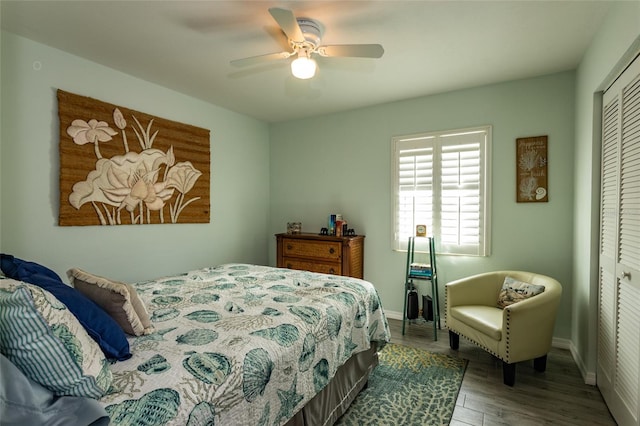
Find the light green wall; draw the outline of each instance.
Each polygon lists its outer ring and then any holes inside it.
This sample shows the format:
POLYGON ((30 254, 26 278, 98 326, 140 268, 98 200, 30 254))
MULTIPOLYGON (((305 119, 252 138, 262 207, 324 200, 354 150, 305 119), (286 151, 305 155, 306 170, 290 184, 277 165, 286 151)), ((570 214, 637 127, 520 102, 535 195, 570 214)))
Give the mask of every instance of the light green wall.
POLYGON ((598 244, 600 197, 600 108, 601 98, 599 94, 611 80, 613 74, 619 73, 628 62, 631 55, 640 52, 640 2, 616 2, 591 44, 576 73, 576 109, 575 130, 576 138, 575 161, 575 192, 573 225, 574 231, 573 249, 574 253, 574 296, 572 300, 572 329, 571 338, 575 357, 588 382, 595 382, 594 373, 596 365, 597 323, 598 293, 598 244))
MULTIPOLYGON (((271 234, 285 231, 287 221, 302 221, 303 231, 318 232, 331 212, 341 212, 358 233, 365 234, 365 279, 372 281, 379 291, 386 311, 400 313, 403 307, 403 278, 406 254, 391 250, 391 205, 391 136, 489 124, 493 126, 492 167, 492 254, 488 257, 467 257, 439 256, 438 261, 440 288, 449 281, 468 275, 496 269, 518 269, 535 271, 555 277, 564 284, 564 293, 555 336, 569 339, 572 272, 572 249, 574 73, 564 73, 424 97, 331 115, 271 125, 270 133, 271 149, 271 234), (539 135, 549 135, 549 203, 524 203, 515 202, 515 138, 539 135)), ((270 246, 270 262, 275 265, 275 239, 270 246)))
POLYGON ((595 371, 597 284, 597 237, 599 202, 599 152, 597 92, 640 33, 640 2, 616 2, 575 74, 570 72, 409 100, 305 120, 269 125, 2 31, 0 74, 0 251, 45 263, 62 275, 72 265, 124 280, 136 280, 229 261, 275 264, 275 233, 284 231, 287 221, 301 220, 305 231, 315 232, 324 225, 328 212, 341 212, 358 232, 366 234, 365 276, 379 288, 386 309, 393 314, 402 310, 402 279, 405 255, 391 251, 390 138, 395 135, 489 124, 493 126, 492 256, 486 258, 440 257, 441 285, 454 279, 484 270, 507 268, 531 269, 557 277, 565 287, 555 337, 569 338, 584 374, 595 371), (55 93, 58 88, 211 130, 212 175, 212 223, 199 225, 159 225, 111 227, 57 227, 58 183, 57 113, 55 93), (515 204, 515 137, 549 134, 550 203, 515 204), (36 61, 43 66, 38 72, 33 68, 36 61))
POLYGON ((67 269, 77 267, 122 280, 140 280, 231 261, 267 264, 269 192, 269 145, 267 124, 195 99, 63 52, 6 32, 2 36, 1 179, 0 246, 3 252, 48 265, 64 278, 67 269), (58 124, 56 92, 58 88, 176 121, 209 129, 211 136, 211 222, 206 224, 151 225, 107 227, 57 227, 59 192, 58 124))

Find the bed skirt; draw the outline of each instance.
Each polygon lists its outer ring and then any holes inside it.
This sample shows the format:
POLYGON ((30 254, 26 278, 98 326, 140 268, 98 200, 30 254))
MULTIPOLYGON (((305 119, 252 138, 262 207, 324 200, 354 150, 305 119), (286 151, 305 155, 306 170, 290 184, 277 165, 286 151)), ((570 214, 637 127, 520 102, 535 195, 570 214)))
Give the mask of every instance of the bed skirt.
POLYGON ((312 399, 286 423, 286 426, 331 426, 345 413, 353 401, 368 382, 369 375, 378 364, 378 355, 376 342, 372 342, 371 349, 356 354, 337 370, 335 375, 325 388, 312 399))

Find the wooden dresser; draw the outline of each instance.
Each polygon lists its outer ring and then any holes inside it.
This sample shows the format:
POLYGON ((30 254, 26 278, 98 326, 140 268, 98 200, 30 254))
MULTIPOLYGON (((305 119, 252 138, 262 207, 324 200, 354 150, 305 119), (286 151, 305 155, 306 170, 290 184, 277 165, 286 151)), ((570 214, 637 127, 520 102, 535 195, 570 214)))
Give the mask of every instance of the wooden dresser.
POLYGON ((342 237, 318 235, 309 233, 295 234, 283 234, 276 234, 277 242, 277 267, 348 276, 363 279, 364 235, 342 237))

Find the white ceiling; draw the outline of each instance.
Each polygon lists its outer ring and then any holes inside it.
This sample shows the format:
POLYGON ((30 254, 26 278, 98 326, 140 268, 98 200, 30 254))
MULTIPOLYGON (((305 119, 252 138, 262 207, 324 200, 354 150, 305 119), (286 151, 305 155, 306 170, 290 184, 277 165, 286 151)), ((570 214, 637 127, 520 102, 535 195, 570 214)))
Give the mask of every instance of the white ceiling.
POLYGON ((366 1, 93 1, 19 1, 1 0, 2 29, 229 109, 269 122, 289 120, 459 89, 575 69, 611 5, 605 1, 366 1), (239 69, 230 65, 230 60, 286 50, 286 38, 268 12, 269 7, 288 8, 298 17, 309 17, 320 21, 325 28, 322 44, 380 43, 386 51, 381 59, 344 58, 318 58, 319 73, 313 79, 305 81, 292 78, 288 64, 290 59, 239 69))

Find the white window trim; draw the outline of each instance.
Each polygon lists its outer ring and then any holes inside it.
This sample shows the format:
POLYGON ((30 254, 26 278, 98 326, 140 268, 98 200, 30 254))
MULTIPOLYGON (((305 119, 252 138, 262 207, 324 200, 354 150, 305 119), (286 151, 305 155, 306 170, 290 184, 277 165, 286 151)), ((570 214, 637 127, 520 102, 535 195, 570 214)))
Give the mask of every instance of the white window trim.
MULTIPOLYGON (((392 138, 391 149, 391 168, 392 172, 391 179, 391 192, 393 199, 391 206, 391 215, 392 219, 391 230, 391 243, 394 251, 407 251, 407 241, 401 241, 396 238, 396 228, 399 194, 399 187, 398 176, 399 172, 398 143, 406 143, 414 139, 418 145, 420 140, 439 138, 467 133, 486 132, 486 141, 481 150, 481 164, 485 177, 480 186, 480 194, 482 201, 480 214, 485 218, 480 236, 481 247, 473 253, 461 247, 443 247, 440 243, 437 233, 439 232, 439 224, 436 224, 436 248, 439 254, 474 256, 489 256, 491 252, 491 161, 492 125, 475 127, 398 136, 392 138)), ((439 175, 440 161, 434 163, 433 185, 439 185, 439 175)), ((439 152, 441 144, 436 144, 438 152, 434 151, 434 158, 439 152)), ((433 230, 428 230, 428 234, 432 235, 433 230)), ((421 251, 417 245, 416 251, 421 251)))

